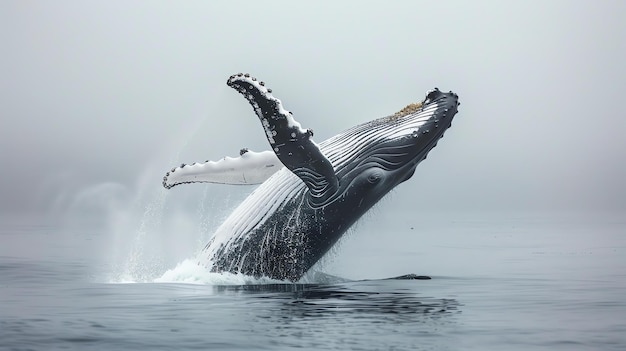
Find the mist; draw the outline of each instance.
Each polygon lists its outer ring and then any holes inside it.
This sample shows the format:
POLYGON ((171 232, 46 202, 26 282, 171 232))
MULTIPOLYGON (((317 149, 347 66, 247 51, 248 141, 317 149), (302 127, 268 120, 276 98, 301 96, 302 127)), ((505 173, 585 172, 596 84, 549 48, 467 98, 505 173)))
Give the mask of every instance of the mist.
MULTIPOLYGON (((3 1, 0 7, 0 39, 4 51, 0 58, 0 162, 4 167, 0 203, 2 213, 42 213, 94 206, 114 206, 144 190, 160 192, 162 175, 175 165, 236 156, 243 146, 258 151, 269 149, 260 125, 246 101, 224 84, 231 73, 248 72, 265 82, 303 126, 314 129, 318 143, 356 124, 396 112, 409 103, 422 100, 426 91, 434 87, 459 93, 461 105, 451 129, 409 180, 383 204, 390 210, 570 210, 601 211, 626 209, 625 122, 620 102, 626 87, 625 3, 620 1, 557 1, 493 2, 489 1, 305 2, 168 2, 164 1, 58 2, 3 1)), ((207 191, 220 197, 230 189, 226 186, 192 185, 169 190, 166 195, 195 209, 207 191)))

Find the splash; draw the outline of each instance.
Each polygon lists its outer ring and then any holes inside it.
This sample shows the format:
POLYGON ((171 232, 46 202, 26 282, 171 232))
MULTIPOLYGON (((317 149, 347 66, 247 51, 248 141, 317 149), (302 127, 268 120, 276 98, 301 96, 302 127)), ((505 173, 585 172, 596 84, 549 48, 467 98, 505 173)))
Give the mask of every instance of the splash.
MULTIPOLYGON (((228 272, 217 273, 208 271, 204 266, 198 264, 196 259, 186 259, 178 264, 172 269, 167 270, 162 276, 153 280, 154 283, 177 283, 194 284, 222 286, 231 285, 252 285, 275 284, 294 284, 290 281, 284 281, 273 279, 266 277, 255 277, 242 274, 236 274, 228 272)), ((351 280, 319 272, 316 270, 311 270, 296 283, 303 284, 331 284, 347 282, 351 280)))
MULTIPOLYGON (((80 238, 91 240, 79 248, 94 261, 93 274, 95 281, 116 283, 127 282, 151 282, 160 277, 168 270, 187 259, 196 255, 204 246, 213 232, 214 228, 239 200, 237 192, 231 195, 233 188, 214 185, 200 185, 169 192, 161 186, 162 170, 179 162, 180 156, 199 132, 209 115, 203 113, 193 115, 180 124, 180 130, 174 132, 170 139, 155 147, 153 158, 141 164, 134 164, 130 167, 119 167, 120 172, 128 170, 137 175, 133 184, 122 184, 111 181, 95 184, 76 186, 53 183, 56 193, 51 210, 54 216, 63 218, 64 226, 79 230, 80 238)), ((217 91, 214 100, 206 103, 218 103, 223 94, 217 91)), ((241 189, 242 196, 246 194, 250 189, 241 189)), ((80 184, 76 179, 68 177, 67 183, 72 180, 80 184)), ((74 177, 80 180, 80 172, 74 177)), ((198 111, 207 111, 205 106, 198 111)))
POLYGON ((172 269, 168 270, 160 277, 153 280, 156 283, 185 283, 194 284, 217 285, 235 285, 268 284, 285 283, 285 282, 263 277, 257 278, 241 274, 225 273, 217 273, 208 271, 204 266, 198 265, 196 261, 191 259, 186 259, 178 264, 172 269))
POLYGON ((230 195, 216 186, 207 185, 205 190, 182 191, 172 194, 157 186, 143 194, 137 194, 133 204, 117 210, 110 217, 107 230, 109 241, 106 245, 109 249, 106 261, 111 263, 106 280, 113 283, 121 283, 138 282, 142 283, 153 282, 161 278, 174 281, 181 281, 211 282, 199 271, 182 278, 191 270, 183 268, 197 266, 188 264, 199 254, 214 231, 216 225, 238 203, 239 197, 230 195), (180 278, 174 279, 165 273, 172 271, 172 266, 176 272, 181 273, 180 278), (170 201, 172 196, 178 197, 175 201, 170 201))

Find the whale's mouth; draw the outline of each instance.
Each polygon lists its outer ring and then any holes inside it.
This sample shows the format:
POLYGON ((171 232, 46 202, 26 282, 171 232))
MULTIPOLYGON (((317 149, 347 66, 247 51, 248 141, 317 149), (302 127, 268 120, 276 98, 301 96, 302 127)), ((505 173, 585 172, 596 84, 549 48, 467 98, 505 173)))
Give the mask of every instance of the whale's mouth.
MULTIPOLYGON (((398 120, 409 121, 400 129, 404 132, 395 134, 391 139, 392 146, 387 147, 388 153, 382 157, 377 155, 379 160, 394 160, 395 167, 388 167, 387 171, 393 174, 395 178, 404 181, 412 176, 418 164, 425 159, 429 153, 437 144, 439 140, 450 126, 459 106, 458 95, 451 91, 446 93, 435 88, 427 92, 422 102, 408 105, 394 115, 398 120), (423 113, 427 113, 427 117, 419 117, 423 113), (406 134, 408 130, 411 134, 406 134)), ((398 125, 403 122, 397 121, 398 125)))

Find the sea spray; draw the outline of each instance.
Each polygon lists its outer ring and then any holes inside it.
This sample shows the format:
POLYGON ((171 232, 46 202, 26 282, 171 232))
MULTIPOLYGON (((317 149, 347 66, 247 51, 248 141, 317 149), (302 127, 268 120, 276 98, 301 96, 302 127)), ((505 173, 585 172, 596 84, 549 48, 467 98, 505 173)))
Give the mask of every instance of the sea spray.
POLYGON ((155 283, 186 283, 195 284, 218 285, 238 285, 261 284, 279 284, 285 282, 263 277, 257 278, 241 274, 210 272, 203 266, 197 264, 196 260, 192 259, 186 259, 178 264, 172 269, 166 271, 161 277, 154 279, 155 283))

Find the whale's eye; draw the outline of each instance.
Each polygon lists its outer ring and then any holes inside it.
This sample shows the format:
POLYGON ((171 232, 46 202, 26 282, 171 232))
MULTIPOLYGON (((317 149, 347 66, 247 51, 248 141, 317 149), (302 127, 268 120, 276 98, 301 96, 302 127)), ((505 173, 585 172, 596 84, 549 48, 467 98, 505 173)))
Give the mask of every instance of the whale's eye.
POLYGON ((378 182, 379 182, 382 177, 382 172, 378 171, 374 171, 369 174, 367 179, 369 183, 374 184, 378 182))

